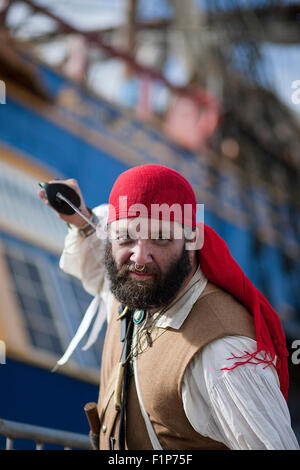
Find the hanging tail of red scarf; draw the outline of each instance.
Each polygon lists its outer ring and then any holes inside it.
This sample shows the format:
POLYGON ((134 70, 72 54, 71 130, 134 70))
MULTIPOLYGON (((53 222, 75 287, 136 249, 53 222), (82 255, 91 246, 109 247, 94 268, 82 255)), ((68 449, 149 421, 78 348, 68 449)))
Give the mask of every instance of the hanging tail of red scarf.
MULTIPOLYGON (((252 354, 245 352, 245 355, 240 357, 232 356, 232 358, 237 360, 232 367, 225 368, 228 370, 232 369, 240 365, 248 363, 265 363, 266 366, 271 365, 276 357, 276 368, 280 384, 281 390, 286 400, 288 395, 289 378, 288 371, 286 341, 280 320, 277 314, 266 299, 247 277, 232 256, 225 242, 213 229, 204 224, 204 241, 203 246, 199 252, 199 258, 201 269, 209 281, 217 285, 232 294, 239 302, 243 304, 254 317, 254 324, 256 332, 257 348, 256 352, 252 354), (261 352, 264 352, 264 358, 256 356, 261 352)), ((199 222, 198 227, 203 229, 203 224, 199 222)))

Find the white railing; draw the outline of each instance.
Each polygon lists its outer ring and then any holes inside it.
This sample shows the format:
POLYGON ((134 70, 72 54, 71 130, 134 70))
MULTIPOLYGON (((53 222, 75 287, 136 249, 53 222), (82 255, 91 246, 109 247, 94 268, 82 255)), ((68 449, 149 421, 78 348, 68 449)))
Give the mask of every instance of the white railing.
POLYGON ((0 419, 0 436, 6 437, 6 450, 13 450, 13 439, 23 439, 33 441, 35 442, 35 450, 43 450, 43 445, 46 443, 62 446, 64 450, 71 450, 72 448, 86 450, 90 450, 92 449, 89 437, 86 435, 49 428, 32 425, 11 421, 0 419))

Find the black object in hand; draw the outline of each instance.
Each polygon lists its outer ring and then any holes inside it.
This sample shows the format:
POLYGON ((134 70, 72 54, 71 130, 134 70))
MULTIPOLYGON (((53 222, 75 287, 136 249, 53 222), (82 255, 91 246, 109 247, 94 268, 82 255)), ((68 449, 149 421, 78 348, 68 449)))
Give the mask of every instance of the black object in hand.
POLYGON ((39 186, 45 190, 47 197, 50 204, 57 212, 67 215, 73 215, 75 212, 66 202, 60 199, 57 195, 59 193, 71 202, 75 206, 79 208, 81 204, 81 200, 77 192, 69 186, 63 183, 49 183, 39 182, 39 186))

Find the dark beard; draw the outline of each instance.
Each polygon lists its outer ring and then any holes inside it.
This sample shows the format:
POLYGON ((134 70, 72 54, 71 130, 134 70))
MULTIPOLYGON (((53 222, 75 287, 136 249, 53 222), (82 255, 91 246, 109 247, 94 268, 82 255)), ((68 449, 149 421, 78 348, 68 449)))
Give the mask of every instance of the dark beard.
POLYGON ((182 252, 178 259, 174 260, 171 264, 164 277, 158 268, 144 271, 145 274, 150 273, 154 276, 150 279, 141 281, 130 278, 129 274, 135 265, 131 262, 126 263, 118 270, 112 254, 111 242, 107 242, 105 254, 105 265, 111 284, 111 290, 115 297, 124 305, 128 306, 130 310, 141 309, 146 309, 162 307, 169 304, 171 300, 175 298, 181 286, 191 270, 191 265, 189 257, 189 253, 184 246, 182 252))

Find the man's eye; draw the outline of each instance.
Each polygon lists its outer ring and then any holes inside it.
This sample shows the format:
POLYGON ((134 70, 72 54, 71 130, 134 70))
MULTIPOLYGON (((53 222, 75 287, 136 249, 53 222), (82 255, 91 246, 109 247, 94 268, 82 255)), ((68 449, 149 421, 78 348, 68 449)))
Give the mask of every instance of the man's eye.
POLYGON ((123 243, 121 242, 126 242, 131 241, 131 239, 129 235, 130 234, 123 233, 125 234, 122 234, 118 235, 117 240, 118 242, 123 243))
POLYGON ((119 240, 119 241, 123 242, 127 242, 133 240, 128 236, 122 236, 124 237, 120 237, 119 240))
POLYGON ((155 237, 154 238, 156 242, 161 243, 159 242, 164 242, 166 243, 171 241, 171 238, 164 237, 164 236, 160 234, 161 235, 159 235, 155 237))

